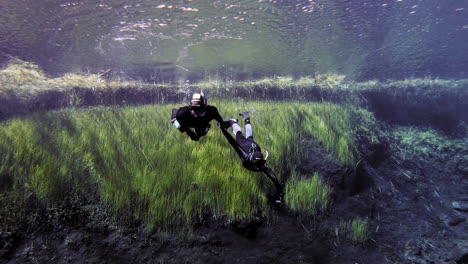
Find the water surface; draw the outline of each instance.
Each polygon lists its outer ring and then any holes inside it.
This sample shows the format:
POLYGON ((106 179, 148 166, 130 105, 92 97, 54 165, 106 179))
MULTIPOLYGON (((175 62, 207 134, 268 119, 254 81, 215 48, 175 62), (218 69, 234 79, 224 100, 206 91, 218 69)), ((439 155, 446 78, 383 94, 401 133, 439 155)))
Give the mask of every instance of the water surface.
POLYGON ((468 73, 468 3, 464 0, 336 0, 265 0, 219 1, 199 0, 171 1, 135 0, 131 1, 103 0, 72 1, 52 0, 1 0, 0 5, 0 58, 4 63, 10 55, 38 63, 50 74, 60 74, 73 71, 85 71, 96 72, 111 68, 120 75, 155 82, 182 82, 204 79, 241 80, 265 76, 282 75, 303 76, 326 72, 336 72, 347 75, 351 79, 378 79, 420 77, 466 78, 468 73))

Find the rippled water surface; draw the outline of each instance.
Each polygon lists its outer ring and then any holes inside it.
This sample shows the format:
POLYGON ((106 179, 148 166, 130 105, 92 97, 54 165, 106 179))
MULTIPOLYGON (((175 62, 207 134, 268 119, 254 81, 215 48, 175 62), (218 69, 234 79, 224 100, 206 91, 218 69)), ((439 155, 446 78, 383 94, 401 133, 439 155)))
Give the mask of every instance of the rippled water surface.
POLYGON ((122 75, 152 81, 178 81, 208 79, 245 79, 276 75, 304 76, 324 72, 338 72, 352 79, 396 78, 419 77, 466 78, 468 74, 468 2, 464 0, 300 0, 250 0, 235 1, 229 0, 212 1, 204 0, 167 1, 135 0, 131 1, 103 0, 70 1, 56 0, 1 0, 0 5, 0 60, 5 62, 10 55, 38 63, 50 74, 60 74, 73 71, 86 71, 95 72, 109 68, 122 75))

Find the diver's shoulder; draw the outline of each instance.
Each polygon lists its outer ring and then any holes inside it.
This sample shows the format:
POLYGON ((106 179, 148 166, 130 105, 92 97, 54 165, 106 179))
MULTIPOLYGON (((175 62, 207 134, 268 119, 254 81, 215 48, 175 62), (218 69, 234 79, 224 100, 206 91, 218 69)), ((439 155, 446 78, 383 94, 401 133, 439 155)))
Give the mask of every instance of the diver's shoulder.
POLYGON ((190 106, 183 106, 181 107, 180 107, 178 111, 181 112, 186 112, 190 111, 190 106))
POLYGON ((216 107, 212 105, 206 105, 206 110, 209 111, 218 111, 217 107, 216 107))
POLYGON ((177 114, 176 112, 177 117, 185 116, 189 114, 190 113, 190 109, 189 106, 182 106, 184 107, 180 107, 177 112, 177 114))

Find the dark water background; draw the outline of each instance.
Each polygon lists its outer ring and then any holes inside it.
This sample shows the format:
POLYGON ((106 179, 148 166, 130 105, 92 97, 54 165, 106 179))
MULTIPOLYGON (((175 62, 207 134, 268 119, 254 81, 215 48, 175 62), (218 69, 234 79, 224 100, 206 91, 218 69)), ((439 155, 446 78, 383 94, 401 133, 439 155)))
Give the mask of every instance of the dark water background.
POLYGON ((94 73, 111 68, 116 75, 152 82, 192 82, 204 79, 241 80, 278 75, 290 75, 296 77, 328 72, 338 72, 353 80, 382 79, 399 79, 415 77, 448 78, 468 78, 468 0, 248 0, 236 1, 225 0, 213 1, 205 0, 163 1, 141 0, 124 1, 110 0, 87 0, 75 1, 53 0, 0 0, 0 63, 5 64, 10 55, 38 63, 51 77, 77 71, 94 73))

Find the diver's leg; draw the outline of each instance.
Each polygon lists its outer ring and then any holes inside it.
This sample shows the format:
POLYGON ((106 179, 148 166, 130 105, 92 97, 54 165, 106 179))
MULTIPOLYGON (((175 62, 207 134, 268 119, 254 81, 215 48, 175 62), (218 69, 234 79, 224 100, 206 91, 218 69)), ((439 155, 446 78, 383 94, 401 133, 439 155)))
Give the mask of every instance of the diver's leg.
POLYGON ((254 135, 252 125, 250 123, 246 123, 245 126, 246 134, 246 138, 250 138, 251 136, 252 140, 254 135))
POLYGON ((268 177, 273 183, 278 193, 278 194, 282 194, 283 192, 282 186, 279 182, 279 181, 275 175, 268 172, 265 172, 265 173, 268 177))
POLYGON ((193 131, 189 128, 185 130, 185 131, 190 138, 195 141, 198 141, 199 140, 199 136, 193 131))
POLYGON ((238 114, 243 117, 246 123, 249 123, 250 121, 250 115, 249 111, 246 111, 238 114))
POLYGON ((252 137, 252 140, 254 135, 253 133, 253 129, 251 124, 250 123, 250 116, 249 111, 246 111, 238 114, 244 118, 245 127, 246 131, 246 138, 252 137))
POLYGON ((279 202, 282 202, 284 195, 284 193, 283 188, 274 172, 271 169, 268 165, 265 165, 263 169, 263 171, 268 178, 274 183, 275 187, 277 190, 279 202))
POLYGON ((234 123, 232 124, 233 132, 236 136, 238 132, 242 132, 242 130, 240 126, 236 123, 234 123))

